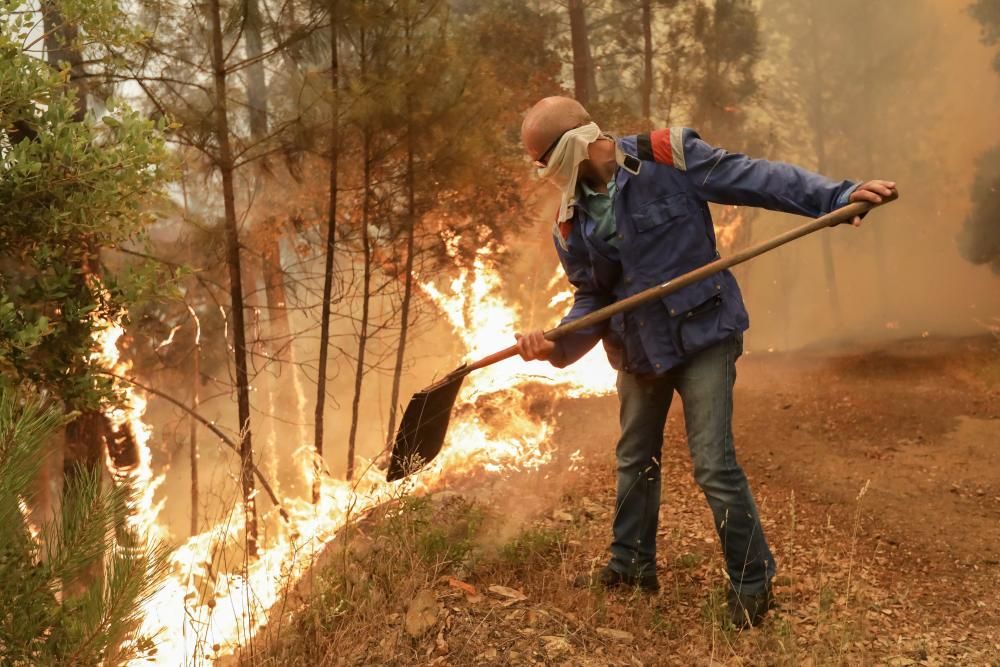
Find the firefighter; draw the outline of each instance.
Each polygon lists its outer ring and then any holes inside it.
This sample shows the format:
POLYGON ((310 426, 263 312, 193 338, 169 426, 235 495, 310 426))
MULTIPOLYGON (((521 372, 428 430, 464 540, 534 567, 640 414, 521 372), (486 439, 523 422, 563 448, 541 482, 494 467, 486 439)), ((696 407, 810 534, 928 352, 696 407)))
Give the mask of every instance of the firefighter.
MULTIPOLYGON (((731 585, 727 595, 731 620, 738 629, 759 623, 772 605, 771 583, 776 567, 746 475, 736 460, 732 432, 733 386, 749 320, 737 282, 728 270, 668 296, 552 342, 536 331, 516 335, 518 351, 525 360, 545 360, 559 368, 574 363, 600 340, 617 375, 621 434, 616 447, 617 493, 609 564, 595 574, 579 578, 577 583, 657 591, 656 540, 661 486, 660 463, 666 417, 675 391, 682 401, 694 475, 713 514, 731 585)), ((576 293, 565 323, 713 261, 719 256, 708 203, 759 207, 817 218, 851 202, 880 202, 896 190, 890 181, 833 181, 790 164, 754 159, 709 145, 693 129, 677 127, 618 137, 603 132, 579 103, 566 97, 547 97, 528 110, 522 125, 522 144, 543 178, 559 189, 560 199, 553 234, 556 252, 576 293)))

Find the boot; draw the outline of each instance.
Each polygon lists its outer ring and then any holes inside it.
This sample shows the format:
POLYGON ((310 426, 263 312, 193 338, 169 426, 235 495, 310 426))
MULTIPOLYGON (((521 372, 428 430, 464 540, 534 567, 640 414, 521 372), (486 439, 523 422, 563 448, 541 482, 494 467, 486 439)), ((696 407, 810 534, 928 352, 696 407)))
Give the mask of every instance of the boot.
POLYGON ((774 605, 770 583, 768 583, 763 590, 757 593, 747 593, 739 592, 730 586, 727 599, 731 622, 736 629, 743 629, 760 624, 766 614, 774 605))
POLYGON ((606 589, 625 588, 637 588, 646 593, 655 593, 659 591, 659 586, 656 574, 652 573, 639 575, 628 575, 620 573, 606 565, 596 572, 579 575, 574 581, 574 585, 579 588, 587 588, 602 587, 606 589))

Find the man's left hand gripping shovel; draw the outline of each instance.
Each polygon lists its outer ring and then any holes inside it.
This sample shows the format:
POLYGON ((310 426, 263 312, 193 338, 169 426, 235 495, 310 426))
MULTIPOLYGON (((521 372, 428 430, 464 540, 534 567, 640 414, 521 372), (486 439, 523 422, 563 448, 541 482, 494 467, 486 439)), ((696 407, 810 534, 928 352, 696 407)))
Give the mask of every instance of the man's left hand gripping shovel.
MULTIPOLYGON (((387 481, 398 480, 420 470, 438 455, 444 442, 452 409, 465 376, 474 371, 517 355, 517 346, 512 346, 477 361, 459 367, 437 382, 415 394, 408 404, 396 435, 387 474, 387 481)), ((543 333, 546 339, 554 341, 565 335, 606 320, 617 314, 678 291, 683 288, 816 231, 850 221, 856 216, 863 215, 879 205, 857 201, 761 243, 724 258, 718 259, 695 270, 543 333)), ((883 204, 893 201, 898 195, 884 198, 883 204)))

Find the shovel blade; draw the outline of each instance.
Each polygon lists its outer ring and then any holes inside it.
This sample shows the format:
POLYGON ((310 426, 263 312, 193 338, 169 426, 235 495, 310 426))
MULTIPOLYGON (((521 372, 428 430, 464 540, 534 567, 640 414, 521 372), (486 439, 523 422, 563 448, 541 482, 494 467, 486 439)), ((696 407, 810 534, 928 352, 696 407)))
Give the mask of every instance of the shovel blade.
POLYGON ((444 443, 452 409, 466 373, 454 373, 441 381, 414 394, 406 408, 396 435, 387 474, 387 481, 394 481, 419 471, 438 455, 444 443))

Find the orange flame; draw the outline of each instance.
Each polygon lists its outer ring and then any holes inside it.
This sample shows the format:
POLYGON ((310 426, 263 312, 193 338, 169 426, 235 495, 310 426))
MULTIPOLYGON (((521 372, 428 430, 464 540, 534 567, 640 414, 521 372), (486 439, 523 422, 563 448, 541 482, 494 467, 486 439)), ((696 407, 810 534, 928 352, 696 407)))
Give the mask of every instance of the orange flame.
POLYGON ((738 206, 728 206, 723 209, 723 213, 720 217, 722 224, 716 224, 715 229, 717 245, 723 248, 732 248, 739 234, 744 221, 744 217, 738 206))

